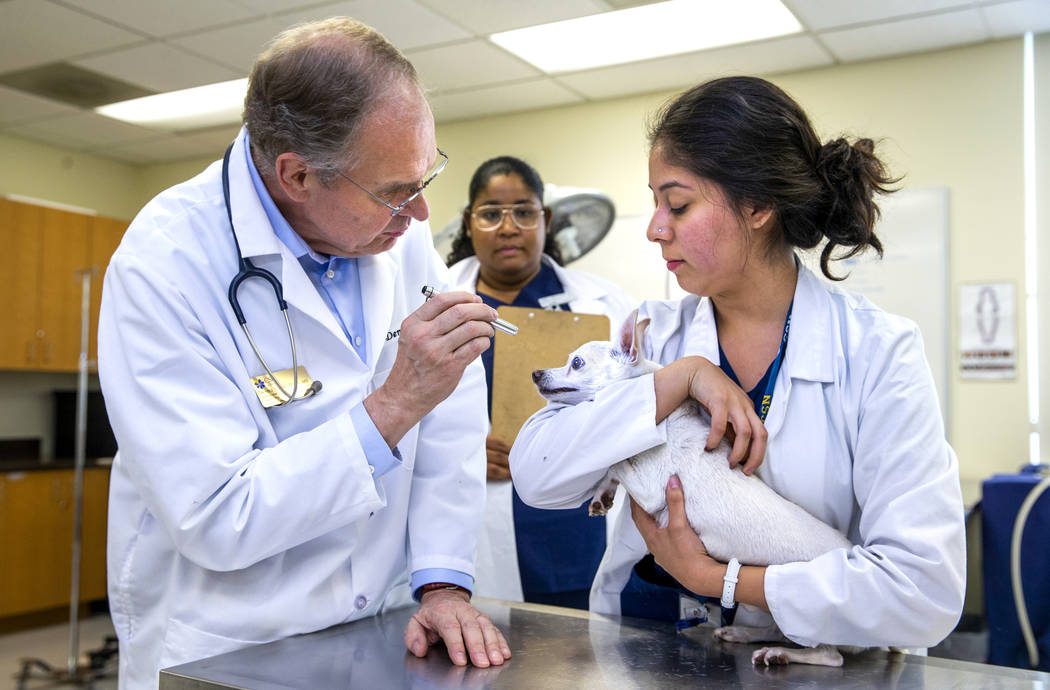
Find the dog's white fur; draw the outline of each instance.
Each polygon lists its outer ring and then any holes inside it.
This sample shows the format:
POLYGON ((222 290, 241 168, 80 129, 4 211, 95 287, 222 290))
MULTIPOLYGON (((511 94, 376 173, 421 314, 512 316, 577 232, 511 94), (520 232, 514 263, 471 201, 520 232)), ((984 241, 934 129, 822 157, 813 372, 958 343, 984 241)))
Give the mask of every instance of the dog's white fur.
MULTIPOLYGON (((710 556, 725 563, 735 556, 743 565, 769 565, 811 560, 830 550, 852 546, 842 534, 773 491, 757 477, 730 469, 728 461, 729 446, 724 440, 713 452, 704 450, 710 425, 694 401, 686 401, 666 418, 667 443, 613 465, 595 493, 590 509, 591 515, 604 514, 612 504, 617 482, 623 485, 630 496, 663 527, 668 521, 665 491, 668 478, 675 473, 681 480, 689 523, 701 536, 710 556)), ((636 325, 633 313, 621 328, 620 343, 595 341, 583 345, 569 356, 566 368, 538 370, 532 374, 541 395, 550 401, 574 404, 593 399, 596 392, 609 384, 654 371, 660 367, 638 356, 647 320, 636 325)), ((836 666, 842 665, 842 657, 834 646, 822 645, 812 649, 764 648, 753 653, 753 663, 782 664, 794 662, 836 666)), ((714 631, 718 638, 733 642, 785 641, 778 628, 748 628, 741 626, 725 626, 714 631)))

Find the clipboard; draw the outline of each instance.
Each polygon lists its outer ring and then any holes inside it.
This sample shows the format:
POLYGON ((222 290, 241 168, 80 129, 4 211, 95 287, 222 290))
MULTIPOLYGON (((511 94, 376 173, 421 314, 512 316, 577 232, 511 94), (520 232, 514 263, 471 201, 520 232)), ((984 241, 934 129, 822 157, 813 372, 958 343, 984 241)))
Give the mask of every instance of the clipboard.
POLYGON ((523 307, 502 306, 497 309, 498 316, 519 327, 517 335, 512 336, 496 331, 493 347, 493 388, 491 417, 492 435, 511 444, 527 419, 546 404, 546 400, 538 393, 531 376, 532 370, 558 367, 565 364, 569 354, 584 343, 596 340, 608 340, 610 336, 610 321, 607 316, 523 307))

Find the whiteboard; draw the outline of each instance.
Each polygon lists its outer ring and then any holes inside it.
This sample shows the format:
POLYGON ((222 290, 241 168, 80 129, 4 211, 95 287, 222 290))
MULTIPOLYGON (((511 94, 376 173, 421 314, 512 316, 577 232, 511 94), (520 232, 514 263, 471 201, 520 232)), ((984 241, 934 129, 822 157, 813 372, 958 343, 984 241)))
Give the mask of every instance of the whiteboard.
MULTIPOLYGON (((839 276, 849 274, 847 279, 838 283, 848 290, 863 295, 885 311, 907 317, 919 326, 939 399, 946 432, 949 428, 949 391, 949 200, 946 186, 916 189, 905 189, 878 200, 882 215, 875 231, 883 245, 884 255, 880 261, 874 251, 830 264, 832 273, 839 276)), ((804 261, 819 275, 819 253, 809 252, 804 261)))
MULTIPOLYGON (((864 295, 885 311, 904 316, 916 322, 922 333, 927 357, 939 397, 946 430, 949 429, 949 356, 948 191, 946 187, 903 189, 878 201, 882 214, 875 229, 884 246, 884 258, 880 261, 872 251, 847 260, 830 263, 834 275, 850 275, 838 284, 850 291, 864 295)), ((636 299, 676 299, 685 295, 662 260, 659 248, 645 238, 645 233, 650 217, 646 215, 619 216, 606 238, 588 254, 573 263, 572 267, 602 276, 614 282, 636 299)), ((800 252, 803 262, 819 276, 819 250, 800 252)))

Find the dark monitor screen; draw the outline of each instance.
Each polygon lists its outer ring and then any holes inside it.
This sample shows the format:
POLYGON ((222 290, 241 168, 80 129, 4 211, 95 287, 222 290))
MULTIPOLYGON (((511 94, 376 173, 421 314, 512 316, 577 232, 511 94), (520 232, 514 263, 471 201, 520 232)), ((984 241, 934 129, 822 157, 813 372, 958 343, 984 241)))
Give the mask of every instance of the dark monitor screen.
MULTIPOLYGON (((103 397, 101 391, 88 391, 87 397, 86 434, 85 455, 87 459, 113 457, 117 450, 117 444, 109 424, 103 397)), ((76 391, 54 390, 54 459, 73 459, 75 454, 76 422, 76 391)))

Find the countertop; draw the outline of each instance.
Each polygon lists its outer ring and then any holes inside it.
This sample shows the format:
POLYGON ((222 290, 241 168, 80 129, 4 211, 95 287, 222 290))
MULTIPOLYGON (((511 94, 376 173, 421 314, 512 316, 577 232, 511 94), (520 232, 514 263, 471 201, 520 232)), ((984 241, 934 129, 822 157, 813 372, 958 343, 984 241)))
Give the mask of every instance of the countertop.
MULTIPOLYGON (((56 459, 45 464, 38 459, 0 459, 0 474, 23 472, 74 470, 74 459, 56 459)), ((101 468, 109 468, 112 463, 112 458, 86 458, 84 469, 101 468)))
POLYGON ((795 665, 769 668, 752 666, 749 656, 760 645, 723 643, 711 637, 713 626, 706 624, 677 633, 670 624, 638 619, 610 617, 569 609, 476 598, 474 603, 504 631, 514 656, 502 666, 485 669, 452 666, 442 646, 433 649, 421 660, 405 651, 402 632, 414 608, 398 609, 366 619, 161 670, 161 690, 220 688, 309 688, 313 690, 340 688, 537 688, 714 688, 1042 688, 1050 688, 1050 674, 974 663, 869 650, 846 658, 842 668, 795 665))

